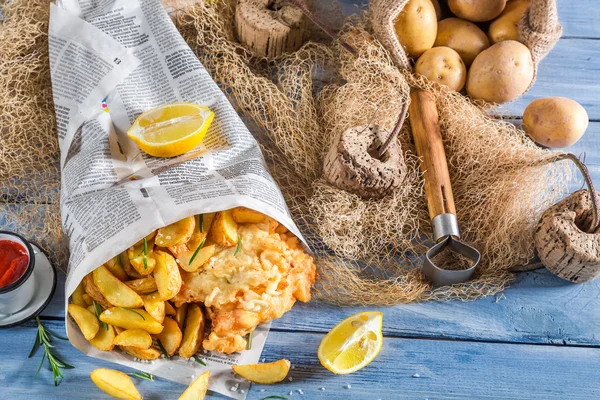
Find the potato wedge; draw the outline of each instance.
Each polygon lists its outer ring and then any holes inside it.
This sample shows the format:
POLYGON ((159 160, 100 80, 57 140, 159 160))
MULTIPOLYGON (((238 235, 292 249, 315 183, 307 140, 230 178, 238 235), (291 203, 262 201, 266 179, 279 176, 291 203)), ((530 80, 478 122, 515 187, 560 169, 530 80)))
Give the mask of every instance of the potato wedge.
POLYGON ((146 276, 152 273, 156 264, 154 253, 154 240, 146 241, 145 245, 143 241, 140 245, 134 245, 127 250, 127 254, 131 265, 139 275, 146 276))
POLYGON ((156 262, 156 267, 154 272, 154 276, 160 297, 164 301, 169 300, 179 293, 182 284, 182 280, 178 266, 173 256, 165 252, 159 251, 155 252, 156 262))
POLYGON ((129 259, 128 251, 126 251, 120 254, 120 256, 121 262, 126 273, 130 279, 139 279, 144 277, 143 275, 139 274, 131 264, 130 260, 129 259))
POLYGON ((149 294, 158 290, 157 288, 155 279, 152 277, 145 277, 139 279, 131 280, 123 282, 137 293, 141 295, 145 294, 149 294))
POLYGON ((91 297, 91 296, 86 293, 85 292, 82 296, 82 298, 84 302, 86 307, 92 305, 94 301, 91 297))
POLYGON ((144 309, 157 321, 162 324, 165 317, 165 303, 160 297, 159 292, 155 292, 151 294, 143 295, 142 297, 144 304, 144 309))
POLYGON ((94 338, 98 332, 99 328, 99 324, 98 320, 94 314, 85 308, 72 303, 68 305, 68 311, 69 315, 73 318, 76 323, 84 336, 88 341, 94 338))
POLYGON ((93 277, 94 283, 106 299, 114 306, 129 308, 137 308, 144 305, 142 298, 134 290, 130 288, 113 275, 105 266, 100 266, 93 271, 93 277))
POLYGON ((107 269, 116 277, 120 280, 125 281, 129 279, 124 269, 122 264, 120 255, 116 255, 104 264, 107 269))
POLYGON ((232 210, 232 216, 235 221, 240 224, 249 223, 260 223, 265 221, 266 216, 259 212, 249 208, 243 207, 237 207, 232 210))
POLYGON ((160 352, 156 349, 151 347, 148 349, 141 349, 133 347, 119 346, 120 349, 134 357, 143 360, 154 360, 160 357, 160 352))
POLYGON ((202 266, 215 254, 216 250, 216 245, 206 245, 199 249, 193 250, 184 251, 177 255, 177 261, 180 267, 184 270, 188 272, 193 272, 197 270, 202 266))
POLYGON ((170 302, 166 301, 165 304, 165 314, 171 316, 175 316, 176 314, 176 310, 170 302))
POLYGON ((184 329, 185 321, 187 315, 188 303, 184 303, 179 307, 177 308, 176 312, 175 319, 179 326, 182 331, 184 329))
MULTIPOLYGON (((146 241, 150 242, 149 241, 155 238, 157 231, 155 230, 145 237, 146 241)), ((135 246, 142 245, 143 243, 143 238, 136 242, 135 246)))
POLYGON ((205 321, 204 314, 201 308, 196 303, 190 303, 188 307, 184 332, 181 344, 179 350, 180 357, 188 358, 193 356, 200 348, 204 335, 205 321))
POLYGON ((72 301, 72 303, 85 308, 87 305, 84 299, 83 300, 83 296, 85 293, 83 282, 81 282, 77 287, 73 293, 71 297, 72 301))
POLYGON ((117 335, 125 331, 127 329, 116 326, 112 327, 114 328, 115 332, 117 335))
POLYGON ((206 371, 195 379, 182 394, 177 400, 204 400, 205 396, 208 389, 208 382, 210 374, 210 371, 206 371))
POLYGON ((232 210, 226 210, 217 213, 212 223, 210 232, 209 233, 209 238, 219 245, 226 247, 232 247, 236 245, 238 241, 238 227, 232 216, 232 210))
POLYGON ((142 400, 142 396, 137 389, 128 375, 120 371, 103 368, 94 370, 90 374, 90 378, 97 387, 109 395, 115 398, 129 400, 142 400))
POLYGON ((112 306, 106 299, 100 291, 93 281, 93 272, 84 277, 83 282, 86 293, 92 298, 92 300, 99 304, 104 308, 108 308, 112 306))
POLYGON ((178 350, 182 340, 182 332, 179 326, 176 321, 171 318, 165 318, 163 323, 164 329, 158 336, 159 341, 169 356, 174 355, 178 350))
POLYGON ((89 341, 93 346, 102 351, 112 351, 114 347, 115 332, 113 326, 106 324, 102 324, 100 327, 98 332, 93 339, 89 340, 89 341))
POLYGON ((233 371, 244 378, 252 382, 262 384, 272 384, 280 382, 286 378, 290 368, 290 361, 286 359, 282 359, 274 362, 259 364, 233 365, 232 366, 233 371))
POLYGON ((152 344, 152 338, 149 333, 142 329, 127 329, 117 335, 114 339, 114 344, 120 346, 133 347, 133 348, 145 350, 150 348, 152 344))
POLYGON ((195 220, 196 226, 192 235, 190 239, 187 243, 188 248, 192 249, 196 249, 200 244, 204 240, 205 240, 209 232, 216 213, 206 213, 204 214, 196 215, 195 220))
POLYGON ((186 243, 190 240, 195 228, 195 220, 194 216, 190 216, 162 228, 158 229, 155 241, 156 245, 162 247, 170 247, 186 243))
POLYGON ((138 328, 146 331, 151 334, 158 334, 163 331, 163 326, 144 310, 142 309, 129 309, 118 307, 112 307, 105 310, 100 316, 100 320, 111 325, 127 329, 134 329, 138 328))

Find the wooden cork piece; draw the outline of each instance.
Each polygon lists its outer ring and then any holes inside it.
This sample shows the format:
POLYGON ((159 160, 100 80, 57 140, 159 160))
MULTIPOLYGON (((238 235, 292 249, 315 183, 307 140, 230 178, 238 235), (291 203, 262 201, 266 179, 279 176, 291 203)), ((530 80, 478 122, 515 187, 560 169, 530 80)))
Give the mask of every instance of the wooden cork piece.
POLYGON ((593 208, 588 190, 580 190, 551 207, 544 212, 536 230, 534 240, 537 253, 543 265, 551 272, 563 279, 579 283, 591 281, 600 276, 600 234, 586 232, 592 224, 593 216, 593 208))
POLYGON ((325 177, 328 182, 337 187, 365 198, 381 198, 388 194, 395 188, 399 187, 406 176, 407 168, 398 141, 394 140, 384 155, 379 159, 378 154, 378 149, 391 133, 378 125, 368 125, 350 128, 338 136, 325 158, 323 168, 325 177))
MULTIPOLYGON (((237 38, 257 56, 272 59, 284 54, 298 50, 305 41, 307 21, 301 10, 291 3, 280 0, 239 0, 236 7, 235 18, 237 38)), ((299 0, 306 8, 310 8, 311 0, 299 0)))

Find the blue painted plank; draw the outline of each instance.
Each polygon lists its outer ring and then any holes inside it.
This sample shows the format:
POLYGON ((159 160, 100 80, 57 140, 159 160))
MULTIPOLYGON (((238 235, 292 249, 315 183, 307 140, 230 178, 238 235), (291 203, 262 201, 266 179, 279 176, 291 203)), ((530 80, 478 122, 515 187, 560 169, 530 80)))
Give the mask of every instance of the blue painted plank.
MULTIPOLYGON (((269 395, 287 395, 291 390, 294 394, 288 398, 325 399, 480 399, 600 399, 600 386, 597 382, 597 372, 600 368, 600 349, 428 340, 386 338, 381 352, 376 360, 366 368, 351 375, 339 376, 326 371, 319 363, 316 354, 322 335, 307 333, 274 333, 270 335, 263 354, 267 361, 286 357, 295 367, 290 374, 293 380, 270 386, 253 385, 247 399, 257 400, 269 395), (299 396, 298 388, 305 393, 299 396)), ((100 399, 107 398, 88 379, 90 371, 98 367, 120 368, 106 362, 86 357, 70 345, 61 343, 58 348, 61 355, 77 368, 66 372, 66 378, 59 387, 53 388, 50 371, 44 368, 37 379, 33 378, 41 356, 40 352, 32 359, 26 359, 36 331, 30 326, 0 331, 0 358, 0 380, 2 388, 2 398, 27 400, 34 399, 100 399)), ((155 382, 140 381, 136 383, 145 399, 175 399, 184 390, 184 386, 159 379, 155 382)), ((64 325, 58 322, 45 322, 48 327, 59 332, 64 325)))

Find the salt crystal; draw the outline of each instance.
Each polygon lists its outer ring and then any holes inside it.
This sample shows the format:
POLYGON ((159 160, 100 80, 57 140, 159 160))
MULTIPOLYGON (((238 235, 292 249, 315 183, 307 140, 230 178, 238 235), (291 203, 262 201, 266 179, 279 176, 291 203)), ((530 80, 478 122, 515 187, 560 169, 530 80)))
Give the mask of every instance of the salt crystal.
POLYGON ((293 377, 290 376, 288 379, 290 382, 293 381, 293 377))
POLYGON ((237 391, 237 387, 233 386, 228 389, 233 392, 237 391))
POLYGON ((109 310, 105 310, 104 313, 106 315, 110 315, 113 313, 109 310))
POLYGON ((347 389, 351 389, 351 385, 349 384, 344 387, 347 389))
POLYGON ((294 395, 293 394, 293 392, 291 391, 287 394, 290 396, 294 395))
POLYGON ((304 393, 302 389, 299 389, 297 390, 300 395, 303 395, 304 393))
POLYGON ((245 393, 245 390, 242 389, 241 391, 240 389, 240 393, 243 394, 245 393))
POLYGON ((418 378, 421 376, 417 373, 415 373, 411 376, 414 378, 418 378))
POLYGON ((260 392, 265 392, 265 389, 260 389, 260 392))
POLYGON ((171 236, 166 236, 166 239, 171 239, 171 236))
POLYGON ((320 389, 321 391, 325 391, 325 387, 321 387, 320 389))
POLYGON ((262 358, 261 362, 264 363, 265 362, 265 358, 262 358))
POLYGON ((189 376, 193 379, 195 378, 195 375, 193 375, 189 376))

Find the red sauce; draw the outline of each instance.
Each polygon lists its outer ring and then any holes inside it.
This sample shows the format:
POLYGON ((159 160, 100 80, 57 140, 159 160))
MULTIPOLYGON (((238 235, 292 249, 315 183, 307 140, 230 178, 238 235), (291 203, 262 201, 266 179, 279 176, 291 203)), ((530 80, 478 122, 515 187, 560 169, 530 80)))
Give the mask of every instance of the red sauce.
POLYGON ((11 284, 18 280, 23 275, 27 268, 29 261, 29 257, 26 248, 19 243, 8 240, 0 240, 0 288, 11 284))

